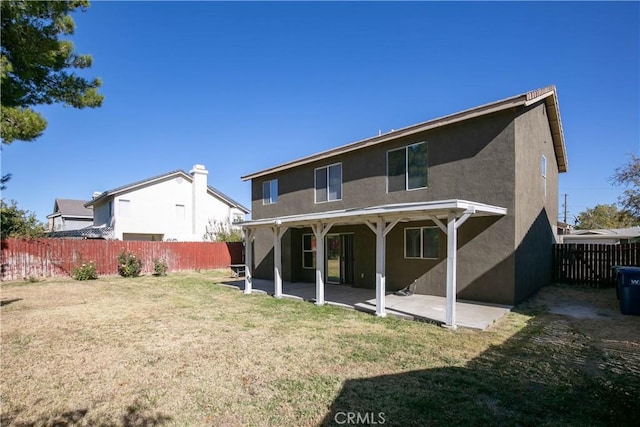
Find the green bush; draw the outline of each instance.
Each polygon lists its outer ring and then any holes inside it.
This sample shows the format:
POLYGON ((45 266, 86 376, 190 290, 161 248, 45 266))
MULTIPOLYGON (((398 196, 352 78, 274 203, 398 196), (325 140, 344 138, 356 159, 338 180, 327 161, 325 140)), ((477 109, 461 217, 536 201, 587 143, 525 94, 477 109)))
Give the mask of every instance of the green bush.
POLYGON ((165 276, 168 269, 168 265, 167 264, 164 260, 160 259, 155 259, 153 260, 154 264, 154 273, 152 273, 156 276, 165 276))
POLYGON ((76 280, 94 280, 98 278, 98 275, 95 264, 92 260, 91 262, 82 264, 73 268, 72 273, 72 277, 76 280))
POLYGON ((136 277, 140 275, 143 266, 142 260, 138 259, 132 252, 127 252, 124 250, 117 256, 118 264, 118 273, 123 277, 136 277))

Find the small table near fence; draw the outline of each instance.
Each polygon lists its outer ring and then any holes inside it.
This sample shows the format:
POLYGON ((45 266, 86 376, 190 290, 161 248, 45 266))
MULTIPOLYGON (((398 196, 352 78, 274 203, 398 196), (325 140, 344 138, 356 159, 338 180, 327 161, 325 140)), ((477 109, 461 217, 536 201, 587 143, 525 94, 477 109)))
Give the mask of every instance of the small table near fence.
POLYGON ((238 277, 245 276, 245 264, 231 264, 230 267, 234 273, 235 277, 238 277))

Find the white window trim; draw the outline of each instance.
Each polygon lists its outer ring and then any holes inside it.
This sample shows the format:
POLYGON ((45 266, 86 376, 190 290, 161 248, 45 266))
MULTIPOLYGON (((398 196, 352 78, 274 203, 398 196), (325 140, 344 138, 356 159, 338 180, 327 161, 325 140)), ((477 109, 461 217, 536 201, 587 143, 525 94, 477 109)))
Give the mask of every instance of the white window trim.
MULTIPOLYGON (((278 201, 273 202, 273 193, 272 182, 276 181, 276 184, 278 180, 277 178, 275 179, 267 180, 262 182, 262 197, 263 205, 267 205, 276 204, 277 202, 278 201), (269 182, 270 196, 269 201, 266 200, 264 192, 264 185, 269 182)), ((278 184, 275 185, 279 187, 278 184)))
POLYGON ((131 217, 131 200, 129 199, 118 199, 118 217, 124 218, 128 218, 131 217), (124 207, 124 206, 126 206, 126 211, 124 207))
POLYGON ((182 221, 186 220, 186 205, 183 203, 176 203, 175 206, 175 212, 176 220, 182 221), (179 215, 180 211, 182 214, 182 216, 179 215))
POLYGON ((338 201, 342 201, 343 187, 343 173, 342 162, 338 162, 326 166, 320 167, 314 169, 314 200, 315 204, 320 204, 338 201), (329 200, 329 168, 340 164, 341 172, 340 191, 341 197, 338 199, 329 200), (327 201, 317 201, 317 176, 316 172, 320 169, 326 169, 326 181, 327 201))
MULTIPOLYGON (((422 190, 429 187, 428 184, 428 179, 427 181, 427 185, 423 187, 408 188, 409 180, 409 175, 408 171, 409 165, 409 161, 408 157, 409 147, 428 143, 425 141, 409 144, 403 147, 393 149, 386 151, 386 191, 389 195, 389 161, 388 157, 390 152, 404 150, 405 152, 405 186, 404 191, 409 191, 422 190)), ((428 164, 427 166, 427 174, 428 172, 428 164)))
POLYGON ((545 155, 541 155, 541 171, 543 182, 543 193, 546 198, 547 195, 547 159, 545 155))
MULTIPOLYGON (((436 226, 421 226, 419 227, 406 227, 404 230, 404 259, 423 260, 439 260, 441 256, 435 257, 437 258, 431 257, 424 257, 423 248, 424 250, 423 239, 423 229, 440 229, 436 226), (409 257, 406 252, 407 246, 406 241, 407 237, 406 232, 408 230, 420 230, 420 257, 409 257)), ((438 248, 438 252, 440 252, 440 248, 438 248)))
POLYGON ((306 233, 302 235, 302 268, 304 269, 311 270, 315 270, 316 266, 309 267, 305 266, 305 253, 309 252, 312 253, 316 252, 316 265, 318 261, 317 258, 317 250, 313 249, 313 245, 311 245, 311 249, 305 249, 305 245, 304 244, 305 240, 305 236, 311 236, 311 242, 315 239, 315 235, 311 233, 306 233))

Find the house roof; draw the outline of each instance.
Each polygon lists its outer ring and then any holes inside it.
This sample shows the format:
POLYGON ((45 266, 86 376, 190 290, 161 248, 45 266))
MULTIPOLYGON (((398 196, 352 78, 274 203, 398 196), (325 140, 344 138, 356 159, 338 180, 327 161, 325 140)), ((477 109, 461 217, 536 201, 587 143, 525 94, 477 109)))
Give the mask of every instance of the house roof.
POLYGON ((63 199, 56 198, 54 204, 53 213, 47 216, 47 218, 58 216, 78 218, 86 218, 90 219, 93 218, 93 210, 89 208, 85 207, 87 202, 86 200, 63 199))
MULTIPOLYGON (((192 176, 183 170, 176 170, 141 180, 105 191, 90 201, 86 202, 84 206, 92 206, 97 202, 111 196, 114 196, 126 193, 148 185, 167 180, 167 179, 175 177, 182 177, 187 180, 192 181, 192 176)), ((208 186, 208 192, 227 203, 232 207, 239 209, 246 213, 250 213, 250 210, 222 192, 211 186, 208 186)))
POLYGON ((245 181, 288 169, 383 143, 402 137, 414 134, 438 127, 448 125, 492 113, 520 106, 529 106, 544 99, 548 117, 559 172, 566 172, 568 164, 566 150, 556 90, 554 85, 531 91, 487 104, 413 125, 335 148, 295 160, 270 168, 243 176, 241 179, 245 181))
POLYGON ((564 235, 567 236, 573 237, 580 236, 584 236, 584 238, 631 238, 640 237, 640 227, 636 226, 636 227, 625 228, 611 229, 602 229, 580 230, 574 230, 568 235, 564 235))
POLYGON ((113 239, 113 227, 109 227, 105 225, 101 225, 99 226, 90 226, 80 229, 73 230, 55 231, 48 233, 46 237, 57 238, 86 239, 113 239))

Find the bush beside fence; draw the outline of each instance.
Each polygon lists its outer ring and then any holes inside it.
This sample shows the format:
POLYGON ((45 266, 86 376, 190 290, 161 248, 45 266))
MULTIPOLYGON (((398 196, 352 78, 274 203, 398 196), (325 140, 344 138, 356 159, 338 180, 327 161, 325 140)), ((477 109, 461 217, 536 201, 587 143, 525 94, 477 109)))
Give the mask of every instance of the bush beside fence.
POLYGON ((31 277, 54 277, 69 276, 74 267, 91 261, 95 262, 98 274, 103 275, 118 274, 118 265, 117 256, 124 250, 133 253, 143 261, 143 274, 154 273, 154 259, 164 260, 168 266, 168 271, 226 268, 230 265, 243 263, 243 243, 197 242, 158 242, 52 239, 6 239, 1 241, 1 280, 18 280, 31 277))

